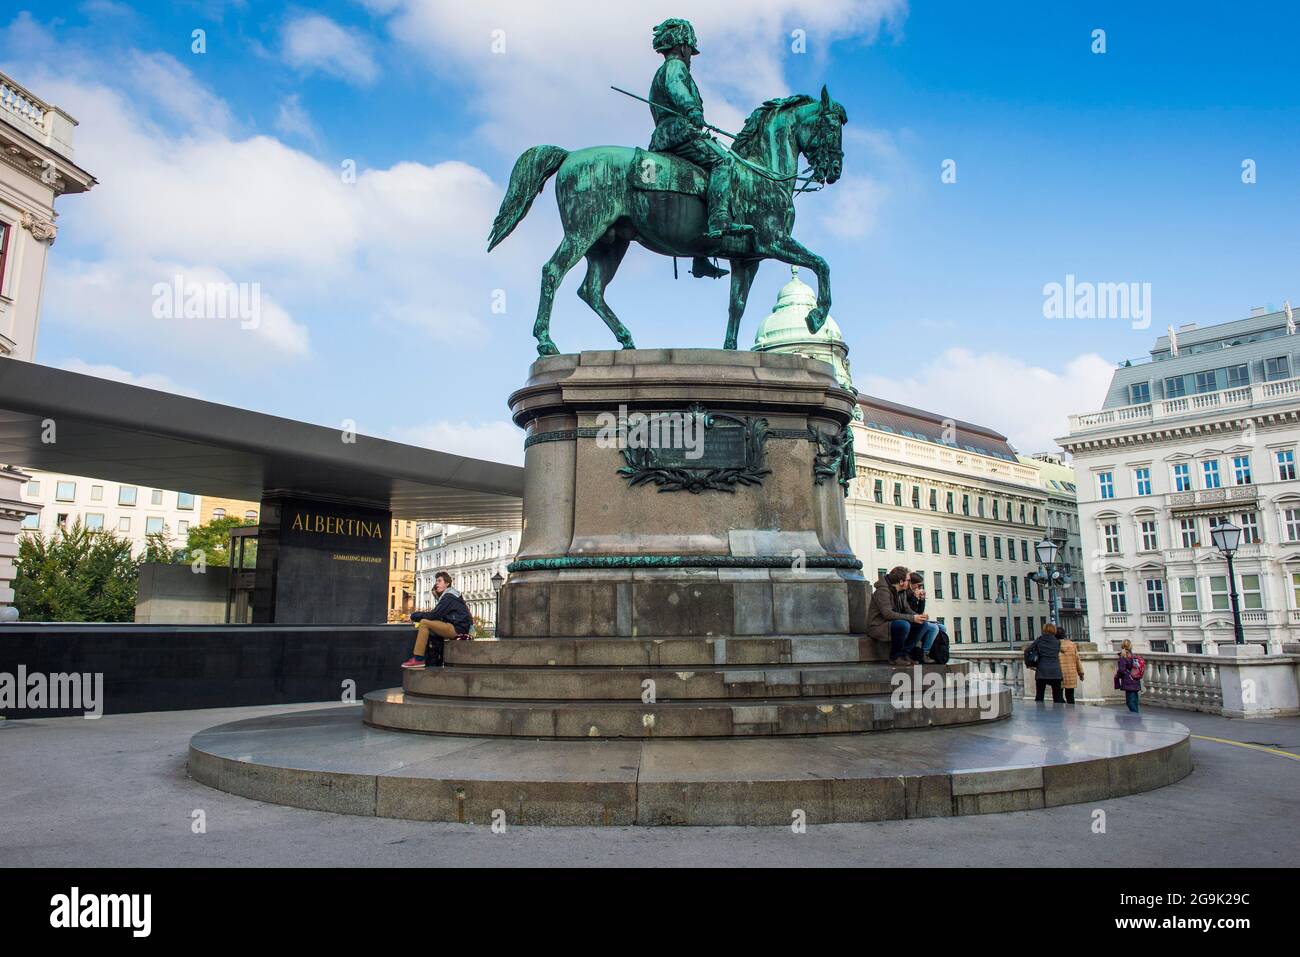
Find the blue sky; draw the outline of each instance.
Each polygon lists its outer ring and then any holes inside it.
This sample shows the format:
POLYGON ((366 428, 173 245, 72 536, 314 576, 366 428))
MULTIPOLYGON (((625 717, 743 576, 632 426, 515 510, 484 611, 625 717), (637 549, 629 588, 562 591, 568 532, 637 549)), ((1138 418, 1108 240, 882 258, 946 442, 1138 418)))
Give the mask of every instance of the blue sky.
MULTIPOLYGON (((265 411, 515 462, 522 444, 505 415, 505 396, 527 376, 539 267, 561 236, 550 186, 516 233, 489 257, 483 243, 515 157, 532 144, 644 143, 651 131, 644 107, 606 90, 611 83, 643 91, 657 66, 648 30, 666 15, 693 19, 704 51, 694 64, 711 121, 734 129, 763 98, 828 86, 849 112, 842 182, 799 199, 795 236, 828 259, 835 279, 834 315, 844 332, 859 389, 1002 429, 1022 451, 1039 451, 1066 430, 1065 414, 1099 407, 1114 359, 1142 355, 1168 324, 1222 322, 1293 299, 1297 236, 1295 13, 1280 4, 1054 2, 989 4, 887 0, 754 0, 740 16, 732 2, 622 4, 357 0, 302 4, 257 1, 19 3, 0 19, 0 68, 78 118, 77 161, 101 179, 92 193, 59 200, 60 234, 49 264, 38 359, 265 411), (258 283, 264 312, 257 330, 229 321, 155 319, 151 289, 173 277, 258 283), (1151 283, 1151 328, 1120 319, 1046 320, 1043 287, 1070 274, 1082 281, 1151 283), (956 161, 956 183, 940 182, 941 163, 956 161), (1105 29, 1106 52, 1092 53, 1092 30, 1105 29), (1244 159, 1256 161, 1257 183, 1242 183, 1244 159), (792 51, 793 30, 806 31, 806 53, 792 51), (492 313, 494 290, 505 290, 506 313, 492 313), (192 31, 205 30, 206 52, 193 53, 192 31)), ((671 262, 634 247, 607 297, 642 347, 721 345, 728 283, 672 277, 671 262)), ((608 330, 575 296, 581 265, 558 294, 552 333, 563 351, 613 347, 608 330)), ((789 272, 774 262, 761 268, 740 337, 747 346, 789 272)))

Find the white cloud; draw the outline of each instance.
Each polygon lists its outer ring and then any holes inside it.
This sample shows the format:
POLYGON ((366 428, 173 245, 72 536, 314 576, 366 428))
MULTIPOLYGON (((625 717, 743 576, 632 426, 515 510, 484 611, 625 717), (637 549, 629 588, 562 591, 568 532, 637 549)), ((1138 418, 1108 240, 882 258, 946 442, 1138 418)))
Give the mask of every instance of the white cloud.
POLYGON ((904 377, 858 374, 856 384, 861 392, 982 425, 1007 435, 1012 445, 1025 454, 1056 449, 1055 439, 1068 433, 1068 415, 1100 409, 1114 372, 1114 364, 1094 353, 1079 355, 1060 370, 1051 370, 1028 364, 1021 359, 997 353, 977 353, 955 346, 933 357, 904 377))
POLYGON ((516 465, 523 465, 523 432, 510 421, 495 421, 476 424, 464 422, 437 421, 423 425, 396 429, 391 434, 393 440, 455 454, 516 465))
POLYGON ((283 53, 285 61, 296 68, 307 70, 317 70, 362 85, 368 85, 377 78, 379 71, 371 53, 369 42, 359 34, 348 30, 323 15, 312 14, 299 17, 287 23, 283 33, 283 53))
POLYGON ((104 364, 91 364, 77 357, 59 362, 58 367, 71 372, 83 374, 155 390, 198 398, 202 398, 198 393, 180 385, 168 376, 158 373, 136 374, 112 365, 104 364))
MULTIPOLYGON (((389 24, 392 36, 426 59, 433 70, 468 81, 478 91, 471 108, 485 117, 483 132, 507 153, 538 143, 552 143, 571 148, 587 144, 598 130, 599 142, 638 143, 649 138, 648 107, 608 90, 612 83, 642 95, 661 60, 650 46, 652 26, 664 18, 684 15, 679 3, 659 0, 636 4, 593 4, 585 0, 552 0, 546 3, 520 3, 515 0, 483 0, 469 5, 457 0, 402 0, 389 24)), ((788 93, 783 68, 791 56, 791 30, 806 30, 810 50, 824 52, 831 42, 849 37, 872 38, 882 29, 896 30, 906 15, 907 0, 751 0, 739 14, 734 0, 697 0, 687 12, 699 35, 701 54, 692 64, 710 122, 732 130, 763 100, 788 93)))
POLYGON ((275 123, 277 130, 287 136, 298 136, 315 147, 319 147, 319 134, 309 114, 301 104, 299 95, 295 93, 286 97, 280 102, 275 123))

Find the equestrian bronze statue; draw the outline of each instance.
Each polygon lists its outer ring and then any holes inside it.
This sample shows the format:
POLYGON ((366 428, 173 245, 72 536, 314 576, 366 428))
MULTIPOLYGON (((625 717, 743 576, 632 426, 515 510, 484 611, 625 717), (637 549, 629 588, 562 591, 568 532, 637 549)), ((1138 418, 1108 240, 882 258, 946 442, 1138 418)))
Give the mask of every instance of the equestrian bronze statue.
POLYGON ((571 151, 550 145, 533 146, 518 158, 489 238, 489 251, 505 239, 521 221, 549 178, 556 177, 556 195, 565 237, 544 267, 534 332, 540 356, 559 353, 549 333, 554 294, 567 273, 585 256, 589 264, 578 295, 601 317, 624 348, 635 348, 632 336, 605 301, 605 292, 632 241, 665 256, 690 258, 697 278, 727 275, 708 260, 728 259, 731 275, 729 314, 724 349, 736 349, 739 325, 759 263, 766 258, 809 269, 817 277, 817 304, 807 317, 809 331, 816 334, 830 313, 831 291, 827 262, 791 237, 795 216, 793 194, 836 182, 842 170, 842 129, 847 113, 823 88, 819 99, 803 94, 769 100, 753 112, 729 148, 710 135, 699 93, 690 72, 691 57, 699 52, 693 27, 685 20, 671 19, 654 28, 654 46, 665 58, 651 85, 648 101, 655 126, 649 148, 602 146, 571 151), (807 158, 810 168, 800 173, 800 155, 807 158))

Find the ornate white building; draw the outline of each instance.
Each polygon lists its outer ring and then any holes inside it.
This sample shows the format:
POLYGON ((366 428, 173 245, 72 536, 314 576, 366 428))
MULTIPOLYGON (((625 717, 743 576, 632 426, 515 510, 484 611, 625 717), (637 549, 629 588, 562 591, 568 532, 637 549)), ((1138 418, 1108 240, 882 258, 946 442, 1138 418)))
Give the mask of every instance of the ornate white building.
POLYGON ((1216 524, 1229 520, 1244 530, 1234 561, 1245 639, 1278 653, 1300 622, 1300 378, 1295 373, 1300 341, 1288 333, 1286 315, 1259 310, 1245 319, 1204 328, 1188 325, 1157 340, 1148 358, 1118 367, 1101 411, 1070 416, 1070 435, 1058 441, 1072 454, 1078 487, 1093 640, 1116 645, 1126 637, 1145 650, 1212 654, 1234 638, 1227 564, 1210 539, 1216 524))

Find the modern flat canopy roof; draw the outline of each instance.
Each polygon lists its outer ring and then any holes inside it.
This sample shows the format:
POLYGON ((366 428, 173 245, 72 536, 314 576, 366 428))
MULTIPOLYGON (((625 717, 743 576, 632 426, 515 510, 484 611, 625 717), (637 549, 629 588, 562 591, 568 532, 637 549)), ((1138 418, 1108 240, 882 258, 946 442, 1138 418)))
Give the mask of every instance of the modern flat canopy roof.
POLYGON ((0 463, 225 498, 260 500, 265 492, 285 492, 390 509, 394 517, 503 528, 521 526, 524 469, 361 435, 345 442, 343 431, 7 358, 0 358, 0 463), (43 441, 46 419, 54 423, 54 442, 43 441))

